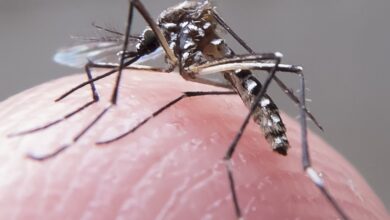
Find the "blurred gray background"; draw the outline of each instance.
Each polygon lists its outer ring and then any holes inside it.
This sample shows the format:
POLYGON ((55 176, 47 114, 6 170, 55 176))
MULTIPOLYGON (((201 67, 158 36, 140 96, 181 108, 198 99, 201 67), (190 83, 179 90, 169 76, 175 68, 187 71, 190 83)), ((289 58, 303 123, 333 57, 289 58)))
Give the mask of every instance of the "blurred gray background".
MULTIPOLYGON (((219 12, 237 33, 258 52, 283 51, 285 63, 300 64, 304 66, 308 86, 311 90, 307 96, 313 100, 309 107, 325 128, 325 132, 320 134, 357 167, 389 209, 390 205, 389 175, 390 161, 390 145, 388 140, 390 121, 389 85, 390 81, 389 55, 390 51, 390 0, 334 0, 318 1, 294 0, 214 0, 219 12)), ((115 1, 99 0, 0 0, 0 101, 25 89, 49 80, 80 71, 60 66, 51 61, 57 48, 71 44, 70 35, 94 36, 94 29, 90 26, 91 22, 123 29, 128 5, 126 0, 115 1)), ((143 0, 153 17, 157 17, 161 10, 179 2, 175 0, 156 1, 143 0)), ((293 115, 297 115, 296 107, 275 88, 271 92, 282 109, 293 115)), ((291 87, 297 88, 296 77, 283 77, 291 87)), ((140 31, 144 23, 140 19, 136 19, 136 30, 140 31)))

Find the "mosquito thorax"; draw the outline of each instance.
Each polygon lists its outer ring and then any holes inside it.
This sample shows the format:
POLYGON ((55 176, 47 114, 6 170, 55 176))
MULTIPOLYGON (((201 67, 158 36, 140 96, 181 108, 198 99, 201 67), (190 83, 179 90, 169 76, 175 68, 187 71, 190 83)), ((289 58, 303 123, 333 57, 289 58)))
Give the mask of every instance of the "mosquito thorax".
POLYGON ((186 1, 173 7, 167 9, 161 13, 157 23, 163 32, 168 42, 169 46, 184 65, 185 67, 193 65, 195 63, 202 63, 219 58, 226 57, 230 52, 226 48, 224 40, 219 37, 216 31, 217 27, 217 23, 212 14, 216 9, 207 1, 198 2, 196 1, 186 1))

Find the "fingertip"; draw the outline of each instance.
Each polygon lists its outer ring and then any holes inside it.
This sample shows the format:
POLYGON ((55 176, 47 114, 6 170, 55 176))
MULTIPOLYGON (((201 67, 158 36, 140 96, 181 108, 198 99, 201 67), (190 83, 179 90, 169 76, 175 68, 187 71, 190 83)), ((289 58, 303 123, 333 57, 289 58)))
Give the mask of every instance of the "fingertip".
MULTIPOLYGON (((49 152, 75 136, 105 107, 111 94, 112 78, 97 84, 102 100, 68 120, 47 130, 23 137, 8 138, 1 136, 0 141, 2 148, 0 152, 2 167, 6 172, 0 172, 0 179, 4 180, 0 187, 0 219, 48 218, 53 219, 78 219, 82 218, 103 219, 123 218, 132 219, 234 219, 235 215, 223 156, 244 117, 245 107, 238 96, 216 96, 194 97, 182 100, 122 139, 99 147, 95 143, 128 131, 165 104, 181 95, 183 91, 209 91, 217 88, 183 81, 179 76, 125 72, 118 105, 110 110, 101 121, 74 145, 50 160, 37 163, 19 156, 34 144, 34 149, 49 152)), ((251 122, 232 159, 232 167, 241 208, 245 219, 288 219, 294 217, 305 219, 337 219, 337 215, 303 171, 301 166, 300 137, 300 127, 295 121, 283 115, 288 131, 288 136, 292 147, 285 158, 273 152, 255 123, 251 122)), ((351 218, 385 219, 389 216, 380 201, 352 166, 326 143, 311 133, 309 137, 314 167, 322 173, 326 185, 351 218)), ((18 127, 32 127, 57 118, 78 107, 91 99, 89 87, 70 96, 56 104, 49 104, 67 88, 82 81, 81 76, 72 76, 43 85, 12 98, 0 105, 0 120, 1 135, 24 129, 18 127)))

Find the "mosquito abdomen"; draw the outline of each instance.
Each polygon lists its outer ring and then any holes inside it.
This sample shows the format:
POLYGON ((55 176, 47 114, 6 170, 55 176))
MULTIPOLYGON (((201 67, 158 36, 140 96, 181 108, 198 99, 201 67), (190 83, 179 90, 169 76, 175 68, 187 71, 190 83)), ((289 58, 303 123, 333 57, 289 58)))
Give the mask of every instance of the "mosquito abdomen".
MULTIPOLYGON (((253 118, 256 123, 259 124, 267 140, 271 146, 273 150, 283 155, 287 155, 287 151, 290 146, 286 134, 286 129, 284 124, 280 116, 278 108, 270 97, 266 93, 258 104, 256 102, 256 108, 253 115, 253 118)), ((239 94, 248 108, 251 108, 256 97, 262 87, 261 83, 254 77, 250 71, 246 70, 239 70, 234 73, 225 73, 225 78, 230 81, 234 84, 236 90, 239 94)))

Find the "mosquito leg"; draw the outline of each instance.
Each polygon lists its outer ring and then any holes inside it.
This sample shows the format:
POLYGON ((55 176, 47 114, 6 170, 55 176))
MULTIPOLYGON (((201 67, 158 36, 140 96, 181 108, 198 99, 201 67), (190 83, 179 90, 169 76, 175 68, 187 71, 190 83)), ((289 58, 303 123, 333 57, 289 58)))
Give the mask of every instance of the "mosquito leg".
POLYGON ((55 98, 55 102, 56 102, 60 101, 68 96, 79 89, 87 85, 99 80, 107 77, 108 76, 113 74, 118 71, 118 68, 115 68, 106 73, 94 78, 80 84, 76 86, 64 93, 59 97, 56 100, 55 98))
POLYGON ((172 49, 171 50, 166 39, 161 31, 152 17, 141 2, 140 0, 129 0, 130 4, 133 4, 135 8, 139 11, 143 18, 148 24, 151 29, 152 29, 158 40, 165 52, 169 62, 171 62, 171 65, 176 66, 177 62, 177 59, 172 49))
POLYGON ((60 123, 68 119, 85 109, 93 104, 98 101, 93 100, 85 104, 79 108, 65 115, 61 118, 53 121, 41 126, 31 129, 15 133, 9 134, 8 137, 14 137, 21 136, 34 133, 39 131, 44 130, 55 125, 60 123))
MULTIPOLYGON (((92 92, 93 98, 93 100, 98 101, 99 99, 98 93, 97 93, 95 85, 93 81, 91 81, 93 79, 91 72, 91 68, 113 68, 120 67, 112 64, 100 63, 95 63, 91 61, 89 61, 85 66, 85 71, 88 77, 88 81, 90 81, 92 82, 90 83, 92 92)), ((163 71, 163 69, 159 68, 150 68, 150 70, 155 71, 163 71)), ((99 27, 101 26, 96 26, 99 27)), ((127 68, 126 66, 125 68, 127 68)))
POLYGON ((23 131, 15 133, 9 134, 8 137, 12 137, 21 136, 37 132, 46 129, 62 122, 70 118, 95 103, 99 101, 99 96, 97 92, 96 88, 92 80, 93 79, 90 70, 92 66, 90 62, 85 65, 85 71, 90 82, 93 100, 87 103, 73 111, 65 115, 59 119, 53 121, 41 126, 23 131))
POLYGON ((94 67, 98 68, 102 68, 106 66, 104 66, 95 64, 91 62, 90 62, 85 65, 85 71, 88 77, 88 81, 91 86, 93 100, 89 102, 88 102, 75 110, 65 115, 58 119, 38 127, 19 132, 10 134, 9 133, 8 137, 12 137, 21 136, 34 133, 46 129, 62 122, 68 119, 87 108, 93 104, 99 101, 99 96, 96 90, 93 79, 91 73, 90 69, 94 67))
MULTIPOLYGON (((140 0, 129 0, 129 8, 127 21, 126 28, 125 37, 122 51, 126 51, 130 34, 133 17, 134 6, 138 10, 144 19, 148 24, 156 36, 160 44, 165 51, 166 55, 172 66, 176 65, 177 60, 172 50, 170 49, 166 39, 157 25, 143 5, 140 0)), ((117 104, 120 83, 125 59, 125 53, 121 54, 119 69, 111 100, 111 103, 115 105, 117 104)), ((139 59, 142 55, 136 55, 134 59, 139 59)))
POLYGON ((108 144, 119 140, 134 132, 149 121, 151 119, 157 116, 161 113, 174 105, 180 101, 186 98, 199 96, 214 95, 233 95, 238 93, 231 91, 204 91, 206 92, 200 91, 192 91, 190 92, 183 92, 183 94, 169 102, 157 110, 140 122, 138 124, 128 131, 114 138, 107 140, 97 142, 98 145, 108 144))
MULTIPOLYGON (((301 106, 301 102, 289 88, 276 76, 275 76, 274 80, 279 86, 287 95, 294 103, 298 104, 298 106, 301 106)), ((305 104, 304 106, 304 111, 305 111, 307 116, 312 120, 317 127, 323 131, 323 127, 321 126, 317 120, 307 108, 305 104)))
POLYGON ((96 28, 100 30, 105 31, 109 33, 114 34, 118 36, 123 36, 123 34, 114 30, 109 29, 99 25, 97 25, 94 21, 91 25, 96 28))
MULTIPOLYGON (((130 31, 132 23, 133 14, 134 6, 132 3, 132 0, 130 0, 129 5, 128 16, 126 26, 126 30, 124 38, 123 48, 122 49, 123 53, 121 54, 120 61, 117 78, 116 77, 116 81, 112 95, 111 102, 114 106, 115 104, 116 106, 118 97, 120 80, 121 80, 122 72, 124 66, 125 58, 125 52, 128 46, 128 42, 129 42, 128 38, 130 35, 130 31)), ((142 56, 138 55, 134 57, 137 59, 135 60, 137 60, 142 56)))
POLYGON ((349 219, 347 215, 329 192, 327 188, 325 187, 324 182, 320 176, 314 168, 312 167, 307 136, 307 124, 305 106, 305 84, 303 72, 299 72, 300 86, 300 117, 301 131, 302 153, 302 163, 304 171, 305 171, 315 185, 322 193, 337 212, 341 218, 345 220, 349 219))
POLYGON ((245 41, 240 38, 231 28, 223 19, 217 12, 213 11, 212 10, 212 14, 213 16, 216 20, 231 36, 243 47, 250 53, 252 54, 256 54, 255 53, 245 42, 245 41))
MULTIPOLYGON (((142 65, 132 64, 134 65, 128 66, 124 66, 123 69, 136 70, 141 70, 158 72, 169 73, 173 71, 173 69, 157 67, 142 65)), ((119 68, 119 64, 105 63, 90 63, 91 67, 96 68, 106 68, 104 69, 111 68, 119 68)))
MULTIPOLYGON (((94 82, 91 82, 90 84, 92 93, 92 97, 94 101, 99 101, 99 96, 96 89, 94 82)), ((88 81, 91 81, 93 79, 90 69, 91 71, 91 64, 89 61, 85 66, 85 68, 84 68, 88 78, 88 81)))
MULTIPOLYGON (((78 139, 82 137, 93 125, 97 123, 97 121, 113 106, 111 105, 105 109, 96 117, 94 121, 90 124, 74 138, 71 144, 61 146, 51 153, 42 156, 38 156, 31 154, 26 155, 31 159, 38 160, 44 160, 49 159, 57 155, 76 143, 78 139)), ((45 129, 61 122, 75 115, 88 107, 98 101, 93 100, 93 101, 87 103, 81 107, 59 119, 42 126, 32 129, 9 135, 11 136, 18 136, 33 133, 45 129)), ((106 77, 116 72, 118 68, 118 66, 110 64, 97 64, 90 62, 89 67, 92 68, 117 68, 110 71, 102 75, 83 83, 81 87, 89 84, 98 80, 106 77)), ((132 69, 141 70, 156 71, 160 72, 164 70, 160 68, 147 67, 141 66, 127 66, 135 61, 131 60, 125 63, 126 69, 132 69)), ((66 93, 63 98, 67 96, 66 93)), ((73 92, 72 90, 69 94, 73 92)), ((173 70, 168 70, 171 71, 173 70)), ((78 89, 74 90, 75 91, 78 89)))
MULTIPOLYGON (((119 71, 119 66, 115 65, 107 64, 96 64, 92 63, 91 66, 95 68, 114 68, 109 71, 90 80, 84 82, 70 89, 55 100, 57 102, 65 98, 74 92, 83 87, 90 84, 91 82, 95 82, 99 80, 103 79, 119 71)), ((144 70, 151 71, 157 71, 159 72, 160 70, 165 71, 164 69, 145 67, 147 66, 129 66, 133 63, 139 58, 137 57, 125 62, 124 65, 124 69, 144 70)))
POLYGON ((90 123, 74 137, 71 143, 59 147, 52 152, 44 155, 35 155, 31 153, 28 153, 27 156, 29 158, 35 160, 41 161, 53 158, 54 157, 62 152, 75 144, 81 137, 85 135, 87 131, 88 131, 105 115, 112 106, 113 105, 110 105, 104 109, 100 114, 95 117, 93 121, 90 123))
MULTIPOLYGON (((295 96, 294 92, 293 92, 288 88, 284 82, 280 80, 276 75, 274 79, 274 80, 284 93, 295 103, 299 105, 300 105, 300 100, 295 96)), ((304 109, 307 115, 314 123, 319 129, 323 131, 324 130, 320 123, 318 121, 314 116, 307 108, 305 105, 305 109, 304 109)))

